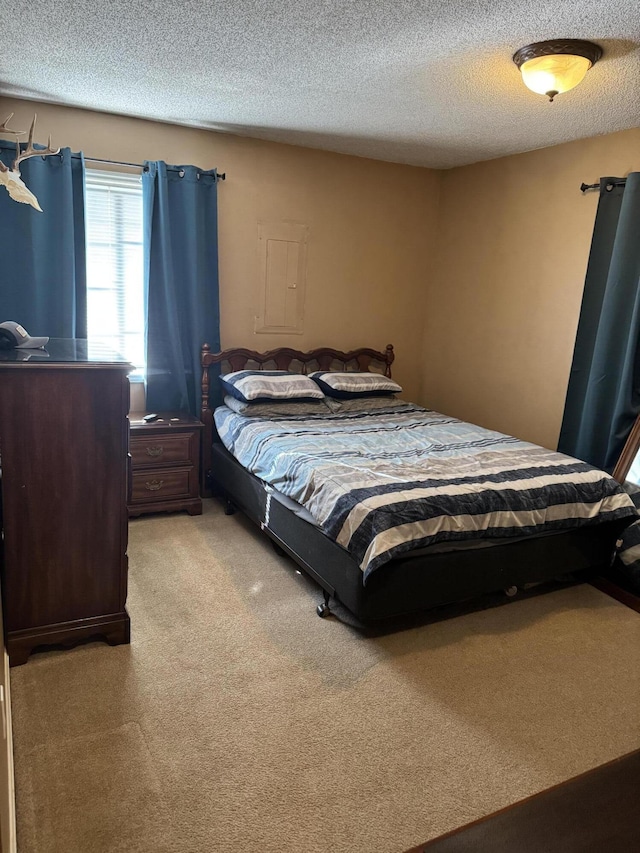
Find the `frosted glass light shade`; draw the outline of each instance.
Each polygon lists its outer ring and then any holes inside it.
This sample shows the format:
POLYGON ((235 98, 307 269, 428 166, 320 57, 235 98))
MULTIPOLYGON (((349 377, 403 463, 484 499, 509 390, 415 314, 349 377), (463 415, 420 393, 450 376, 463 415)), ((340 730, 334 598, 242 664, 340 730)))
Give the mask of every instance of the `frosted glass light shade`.
POLYGON ((523 81, 529 89, 539 94, 548 95, 552 101, 555 95, 566 92, 578 85, 584 78, 592 63, 586 57, 571 55, 549 55, 534 58, 524 63, 521 67, 523 81))
POLYGON ((588 41, 573 39, 557 39, 530 44, 517 50, 513 56, 513 60, 522 73, 523 82, 531 91, 548 96, 550 101, 558 94, 569 91, 581 82, 592 65, 599 60, 603 52, 601 46, 588 41))

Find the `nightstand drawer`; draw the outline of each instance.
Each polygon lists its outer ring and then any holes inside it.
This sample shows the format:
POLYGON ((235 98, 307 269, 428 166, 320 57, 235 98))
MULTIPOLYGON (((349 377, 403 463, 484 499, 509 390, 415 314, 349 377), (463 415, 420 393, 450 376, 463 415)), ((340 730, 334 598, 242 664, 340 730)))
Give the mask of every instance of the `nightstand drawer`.
POLYGON ((197 481, 197 470, 192 468, 172 468, 164 470, 150 470, 134 472, 132 477, 131 500, 133 504, 144 502, 157 502, 169 499, 188 498, 192 495, 193 477, 197 481))
POLYGON ((149 435, 142 437, 131 437, 130 450, 133 468, 145 468, 169 464, 190 464, 192 455, 191 445, 192 433, 177 433, 172 435, 163 434, 157 435, 149 435))

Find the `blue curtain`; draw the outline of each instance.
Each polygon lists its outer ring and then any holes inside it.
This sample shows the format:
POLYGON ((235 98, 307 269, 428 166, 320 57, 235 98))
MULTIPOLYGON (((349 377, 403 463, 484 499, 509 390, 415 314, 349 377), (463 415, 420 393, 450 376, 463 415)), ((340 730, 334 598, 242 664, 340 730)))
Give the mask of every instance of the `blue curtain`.
POLYGON ((640 410, 640 171, 628 175, 625 183, 619 178, 601 178, 600 194, 559 444, 559 450, 588 462, 611 473, 640 410))
MULTIPOLYGON (((0 187, 0 232, 2 243, 2 259, 0 265, 0 321, 13 320, 19 322, 31 335, 70 338, 87 338, 84 190, 84 158, 65 148, 57 155, 29 158, 20 164, 21 178, 38 200, 43 212, 11 199, 4 187, 0 187)), ((16 155, 15 142, 0 140, 0 159, 10 167, 16 155)))
POLYGON ((215 352, 219 348, 219 303, 217 229, 217 170, 203 171, 193 166, 172 166, 159 162, 145 162, 142 176, 146 297, 147 301, 147 410, 152 411, 186 410, 199 416, 201 397, 200 348, 207 341, 215 352))

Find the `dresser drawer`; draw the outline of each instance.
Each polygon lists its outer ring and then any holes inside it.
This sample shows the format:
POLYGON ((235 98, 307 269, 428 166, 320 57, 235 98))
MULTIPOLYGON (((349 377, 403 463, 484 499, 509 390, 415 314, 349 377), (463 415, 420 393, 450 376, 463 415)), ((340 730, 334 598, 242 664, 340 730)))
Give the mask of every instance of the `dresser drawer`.
POLYGON ((192 460, 192 433, 177 433, 170 435, 163 434, 157 435, 147 435, 140 437, 131 436, 130 447, 133 469, 173 464, 190 464, 192 460))
POLYGON ((156 502, 191 497, 195 479, 197 483, 197 470, 190 468, 172 468, 164 470, 151 470, 134 472, 132 477, 131 496, 131 503, 156 502))

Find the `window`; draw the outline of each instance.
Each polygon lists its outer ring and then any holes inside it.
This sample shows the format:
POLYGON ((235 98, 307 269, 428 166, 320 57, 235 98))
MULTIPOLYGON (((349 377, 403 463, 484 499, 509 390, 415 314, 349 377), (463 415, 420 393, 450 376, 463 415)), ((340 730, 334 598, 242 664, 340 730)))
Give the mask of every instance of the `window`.
POLYGON ((145 320, 143 262, 142 187, 139 175, 86 170, 87 317, 89 345, 94 344, 114 350, 136 366, 136 371, 130 376, 143 378, 145 367, 145 320))

